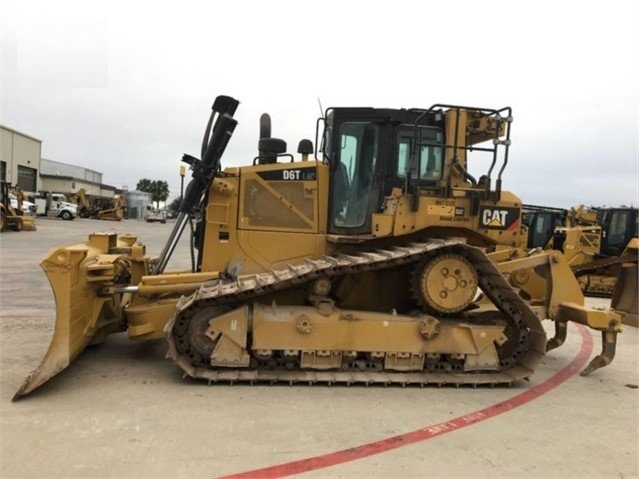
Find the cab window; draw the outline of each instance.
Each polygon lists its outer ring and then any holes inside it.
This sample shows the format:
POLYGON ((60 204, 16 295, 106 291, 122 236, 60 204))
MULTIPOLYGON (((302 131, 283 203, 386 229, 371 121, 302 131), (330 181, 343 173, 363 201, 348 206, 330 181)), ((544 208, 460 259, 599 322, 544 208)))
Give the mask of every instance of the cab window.
POLYGON ((442 174, 443 156, 443 131, 433 128, 417 128, 417 140, 413 142, 415 134, 415 127, 406 125, 399 128, 398 133, 397 171, 396 172, 398 177, 406 178, 410 164, 411 166, 412 145, 418 149, 418 155, 416 163, 412 165, 411 175, 412 179, 429 180, 434 181, 440 179, 442 174))
POLYGON ((632 227, 632 223, 630 221, 630 211, 614 211, 611 216, 608 242, 611 244, 623 244, 629 233, 629 231, 632 227))
POLYGON ((332 196, 331 220, 334 226, 342 228, 353 228, 363 226, 370 213, 368 209, 377 157, 378 141, 378 128, 375 124, 360 122, 344 122, 340 128, 338 155, 338 161, 335 166, 332 196))

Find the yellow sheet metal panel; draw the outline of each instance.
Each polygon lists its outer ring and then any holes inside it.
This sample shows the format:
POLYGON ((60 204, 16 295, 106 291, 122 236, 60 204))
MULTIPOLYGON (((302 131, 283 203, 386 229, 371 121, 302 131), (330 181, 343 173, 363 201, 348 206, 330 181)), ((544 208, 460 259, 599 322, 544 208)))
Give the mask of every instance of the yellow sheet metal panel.
POLYGON ((470 324, 462 324, 453 321, 441 320, 441 333, 433 339, 425 340, 420 331, 420 318, 371 312, 336 310, 329 315, 320 314, 316 309, 311 307, 267 306, 256 304, 254 308, 253 323, 253 348, 277 350, 287 349, 316 350, 404 352, 415 353, 439 353, 452 351, 463 354, 476 354, 502 335, 503 327, 497 326, 480 326, 484 334, 481 344, 476 343, 470 324), (311 328, 306 332, 297 327, 300 320, 307 320, 311 328))

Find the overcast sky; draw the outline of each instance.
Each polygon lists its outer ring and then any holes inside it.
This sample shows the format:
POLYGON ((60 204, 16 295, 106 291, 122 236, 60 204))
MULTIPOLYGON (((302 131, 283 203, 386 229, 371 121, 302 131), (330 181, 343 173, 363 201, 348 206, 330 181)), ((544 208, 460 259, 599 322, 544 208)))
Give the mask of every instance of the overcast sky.
MULTIPOLYGON (((512 106, 514 114, 510 160, 504 175, 504 188, 520 196, 525 203, 557 206, 638 204, 639 9, 637 1, 446 1, 330 1, 138 2, 1 1, 0 123, 43 140, 42 157, 101 171, 105 184, 133 189, 140 178, 168 180, 172 198, 180 195, 179 162, 184 152, 199 156, 201 139, 213 99, 221 93, 241 100, 236 116, 239 124, 223 159, 223 166, 248 165, 256 154, 260 113, 271 113, 274 137, 283 138, 294 153, 300 138, 314 139, 319 97, 323 106, 426 107, 438 102, 496 108, 512 106)), ((472 164, 471 172, 481 174, 489 164, 472 164)))

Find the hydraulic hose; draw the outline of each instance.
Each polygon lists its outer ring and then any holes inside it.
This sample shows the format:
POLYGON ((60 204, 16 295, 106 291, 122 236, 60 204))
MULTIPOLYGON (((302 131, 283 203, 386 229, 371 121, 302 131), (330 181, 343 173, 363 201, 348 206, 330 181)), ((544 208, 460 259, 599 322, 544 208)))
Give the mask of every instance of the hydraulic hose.
POLYGON ((233 117, 239 102, 231 97, 218 95, 212 107, 212 113, 207 126, 203 142, 207 144, 201 160, 184 154, 183 160, 191 165, 192 177, 187 187, 179 209, 179 214, 175 225, 164 248, 160 254, 151 274, 162 274, 183 232, 190 215, 200 204, 204 194, 210 186, 220 168, 220 160, 237 124, 233 117), (216 114, 218 114, 211 132, 210 127, 216 114), (210 132, 210 138, 207 142, 210 132))

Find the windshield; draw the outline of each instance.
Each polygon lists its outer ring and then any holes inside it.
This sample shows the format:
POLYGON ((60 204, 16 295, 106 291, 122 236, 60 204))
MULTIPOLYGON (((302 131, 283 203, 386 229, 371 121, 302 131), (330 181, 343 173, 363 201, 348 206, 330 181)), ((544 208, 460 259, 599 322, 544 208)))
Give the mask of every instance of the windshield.
POLYGON ((335 168, 332 195, 333 201, 331 213, 331 222, 338 227, 360 227, 364 224, 368 216, 368 208, 377 156, 377 147, 378 130, 377 126, 370 123, 356 122, 344 122, 340 129, 338 157, 335 168))

